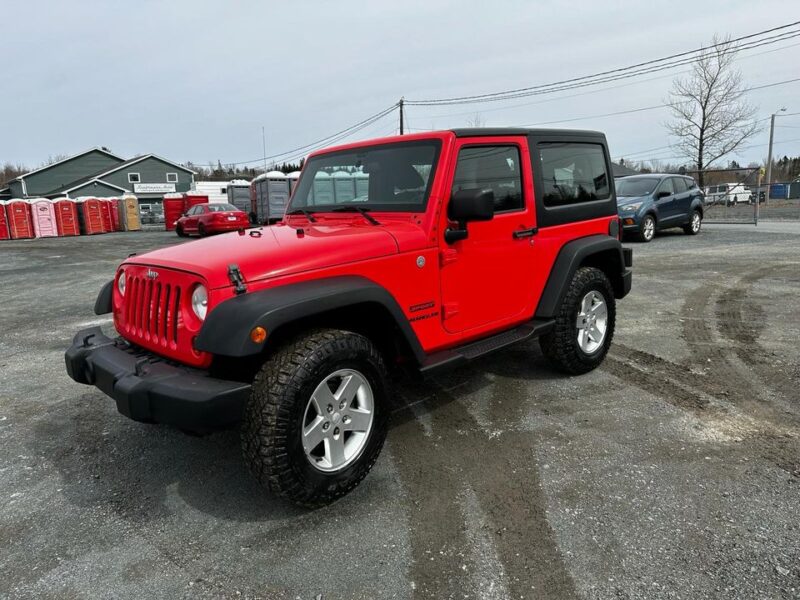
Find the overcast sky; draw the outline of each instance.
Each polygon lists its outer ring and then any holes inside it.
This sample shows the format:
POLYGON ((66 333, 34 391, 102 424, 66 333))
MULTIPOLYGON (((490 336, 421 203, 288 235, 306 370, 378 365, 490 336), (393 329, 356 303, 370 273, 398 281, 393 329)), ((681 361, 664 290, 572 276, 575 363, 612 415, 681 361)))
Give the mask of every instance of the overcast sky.
MULTIPOLYGON (((318 2, 90 1, 5 2, 0 43, 4 80, 0 97, 0 160, 37 166, 50 156, 75 153, 93 146, 106 146, 124 157, 152 152, 177 161, 234 163, 262 157, 261 126, 266 127, 268 155, 312 142, 349 126, 397 101, 483 93, 545 83, 628 65, 705 45, 715 32, 736 37, 800 19, 800 10, 783 0, 733 1, 527 2, 523 1, 399 2, 318 2)), ((408 123, 413 128, 465 126, 477 112, 486 125, 527 125, 653 106, 663 102, 675 71, 629 80, 611 89, 567 97, 577 92, 478 106, 408 107, 408 123)), ((640 153, 670 143, 662 123, 669 117, 666 108, 562 123, 564 127, 598 129, 607 133, 613 155, 641 159, 675 155, 670 149, 640 153)), ((748 85, 757 86, 800 76, 800 38, 742 54, 737 62, 748 85)), ((749 93, 763 117, 783 106, 800 113, 800 81, 749 93)), ((800 115, 778 119, 776 154, 800 154, 800 115)), ((358 133, 354 139, 374 137, 397 131, 396 113, 358 133)), ((768 136, 763 130, 737 158, 744 162, 764 158, 768 136)))

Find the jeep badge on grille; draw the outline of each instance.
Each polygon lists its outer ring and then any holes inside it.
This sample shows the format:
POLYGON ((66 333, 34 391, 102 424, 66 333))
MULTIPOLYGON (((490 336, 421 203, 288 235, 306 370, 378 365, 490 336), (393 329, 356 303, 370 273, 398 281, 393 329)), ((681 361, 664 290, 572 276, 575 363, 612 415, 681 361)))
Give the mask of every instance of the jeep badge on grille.
POLYGON ((154 280, 158 277, 158 273, 155 271, 148 269, 146 272, 146 277, 149 279, 154 280))

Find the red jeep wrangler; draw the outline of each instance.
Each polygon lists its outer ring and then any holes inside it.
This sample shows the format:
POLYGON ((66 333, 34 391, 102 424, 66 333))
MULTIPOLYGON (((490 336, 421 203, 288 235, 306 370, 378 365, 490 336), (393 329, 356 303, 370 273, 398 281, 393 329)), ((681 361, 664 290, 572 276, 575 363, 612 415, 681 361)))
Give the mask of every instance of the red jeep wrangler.
POLYGON ((386 436, 390 404, 387 370, 400 364, 425 373, 466 362, 519 341, 538 336, 543 353, 562 371, 578 375, 599 366, 608 351, 615 325, 615 299, 625 297, 631 286, 631 251, 622 248, 613 179, 605 137, 597 132, 510 129, 461 129, 360 142, 315 153, 307 161, 283 221, 129 257, 99 294, 94 312, 111 313, 120 338, 108 338, 96 327, 79 332, 66 354, 66 370, 75 381, 96 386, 116 401, 119 412, 137 421, 164 423, 199 432, 228 427, 240 421, 244 456, 256 477, 273 491, 307 507, 327 503, 355 488, 375 463, 386 436))

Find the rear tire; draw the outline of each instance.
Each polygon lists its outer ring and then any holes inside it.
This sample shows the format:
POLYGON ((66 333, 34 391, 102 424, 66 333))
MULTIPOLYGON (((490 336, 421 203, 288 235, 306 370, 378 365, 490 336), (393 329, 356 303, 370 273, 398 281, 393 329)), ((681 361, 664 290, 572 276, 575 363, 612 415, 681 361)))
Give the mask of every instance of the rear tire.
POLYGON ((655 236, 656 226, 656 222, 653 215, 648 214, 643 217, 637 237, 638 240, 646 243, 651 241, 655 236))
POLYGON ((202 223, 201 222, 198 226, 198 233, 200 237, 205 237, 209 234, 208 233, 204 224, 202 223))
POLYGON ((556 368, 570 374, 581 374, 593 370, 602 363, 608 351, 613 337, 615 324, 615 300, 610 281, 603 271, 592 267, 581 267, 576 271, 559 311, 553 330, 540 338, 540 345, 544 354, 556 368))
POLYGON ((342 330, 322 329, 303 334, 288 343, 269 358, 255 377, 250 397, 245 408, 241 432, 243 454, 250 470, 261 483, 274 493, 302 506, 313 508, 328 504, 353 490, 366 476, 378 458, 387 433, 389 410, 386 386, 386 371, 382 357, 370 340, 358 334, 342 330), (365 424, 369 411, 364 405, 371 405, 369 424, 356 428, 357 421, 365 424), (350 381, 357 387, 348 391, 350 381))
POLYGON ((694 210, 691 216, 690 221, 687 225, 683 226, 683 231, 688 235, 697 235, 700 230, 702 221, 702 217, 699 211, 694 210))

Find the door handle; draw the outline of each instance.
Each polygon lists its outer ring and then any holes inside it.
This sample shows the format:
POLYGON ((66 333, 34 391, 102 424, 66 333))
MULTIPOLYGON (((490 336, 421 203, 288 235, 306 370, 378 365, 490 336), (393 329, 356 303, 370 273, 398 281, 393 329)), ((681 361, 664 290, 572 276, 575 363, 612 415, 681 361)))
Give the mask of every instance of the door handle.
POLYGON ((538 228, 534 227, 533 228, 517 230, 512 233, 513 239, 518 239, 528 237, 532 237, 538 233, 538 228))

